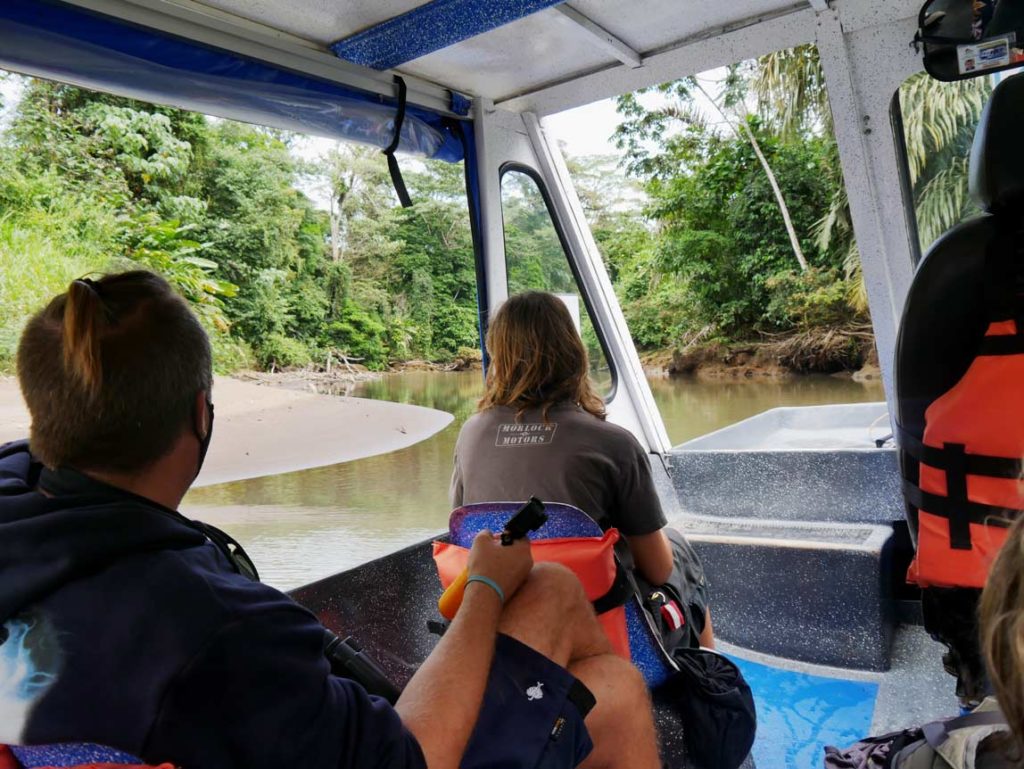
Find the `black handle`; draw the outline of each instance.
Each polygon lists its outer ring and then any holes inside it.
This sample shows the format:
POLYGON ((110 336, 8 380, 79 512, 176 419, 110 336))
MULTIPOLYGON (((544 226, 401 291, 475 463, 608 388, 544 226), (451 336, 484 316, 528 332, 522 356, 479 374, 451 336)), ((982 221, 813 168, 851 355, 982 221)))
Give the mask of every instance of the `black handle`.
POLYGON ((549 519, 544 510, 544 504, 535 497, 531 497, 529 501, 510 519, 501 535, 501 543, 507 546, 518 540, 526 537, 529 532, 537 530, 549 519))
POLYGON ((325 655, 331 664, 332 673, 356 681, 369 693, 383 698, 393 705, 397 702, 401 692, 397 686, 392 683, 376 661, 365 652, 351 636, 342 639, 327 629, 325 635, 325 655))

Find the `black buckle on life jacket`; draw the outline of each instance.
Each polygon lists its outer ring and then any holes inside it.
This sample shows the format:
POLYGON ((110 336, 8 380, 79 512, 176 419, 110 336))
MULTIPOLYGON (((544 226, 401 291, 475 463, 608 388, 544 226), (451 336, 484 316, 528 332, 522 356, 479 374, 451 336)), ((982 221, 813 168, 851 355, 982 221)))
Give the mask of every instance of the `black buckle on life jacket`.
POLYGON ((949 519, 950 549, 972 550, 971 523, 1004 527, 1010 525, 1007 516, 1015 519, 1024 510, 993 506, 971 501, 967 494, 967 475, 1012 479, 1019 479, 1022 474, 1022 459, 967 453, 964 444, 947 443, 941 448, 929 446, 897 424, 896 431, 899 448, 919 463, 945 472, 947 495, 939 495, 923 491, 908 467, 904 467, 903 492, 908 503, 919 510, 949 519))

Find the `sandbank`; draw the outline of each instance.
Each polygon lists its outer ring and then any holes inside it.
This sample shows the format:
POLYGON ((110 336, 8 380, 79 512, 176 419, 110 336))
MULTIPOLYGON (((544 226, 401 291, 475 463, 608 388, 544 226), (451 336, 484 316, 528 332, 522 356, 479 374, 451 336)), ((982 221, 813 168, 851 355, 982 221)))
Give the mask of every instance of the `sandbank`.
MULTIPOLYGON (((353 397, 324 395, 241 381, 227 377, 217 377, 214 386, 216 413, 214 436, 204 468, 195 485, 203 486, 330 465, 394 451, 417 443, 440 431, 452 422, 453 416, 446 412, 417 406, 353 397)), ((15 378, 0 378, 0 443, 27 437, 30 420, 15 378)))

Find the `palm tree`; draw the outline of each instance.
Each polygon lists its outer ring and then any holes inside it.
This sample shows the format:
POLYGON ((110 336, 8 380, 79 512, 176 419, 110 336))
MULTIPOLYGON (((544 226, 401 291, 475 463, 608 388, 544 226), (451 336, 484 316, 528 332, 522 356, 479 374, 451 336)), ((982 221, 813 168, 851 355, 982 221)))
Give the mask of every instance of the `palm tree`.
MULTIPOLYGON (((952 83, 940 82, 923 73, 910 77, 899 89, 909 172, 921 244, 929 245, 943 232, 975 212, 967 191, 967 159, 976 123, 992 89, 992 79, 985 77, 952 83)), ((807 134, 832 135, 832 119, 823 72, 816 47, 807 45, 763 56, 752 64, 750 82, 761 117, 785 139, 796 140, 807 134)), ((822 249, 838 248, 844 253, 844 266, 854 288, 853 302, 862 308, 867 306, 846 191, 842 178, 837 150, 833 149, 837 190, 824 217, 816 225, 817 246, 822 249)))
POLYGON ((799 241, 798 235, 793 224, 788 207, 774 172, 764 154, 759 143, 750 127, 747 114, 740 114, 734 119, 730 119, 725 110, 718 102, 704 87, 697 78, 694 78, 695 87, 715 109, 723 120, 738 138, 745 139, 751 146, 772 190, 782 217, 796 261, 802 271, 807 271, 809 267, 799 241))

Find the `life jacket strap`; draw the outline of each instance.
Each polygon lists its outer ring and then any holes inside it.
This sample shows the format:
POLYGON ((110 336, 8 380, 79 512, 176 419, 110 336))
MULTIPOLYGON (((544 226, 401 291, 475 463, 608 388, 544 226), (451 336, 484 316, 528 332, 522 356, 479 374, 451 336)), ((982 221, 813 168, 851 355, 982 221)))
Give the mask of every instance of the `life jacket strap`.
POLYGON ((977 356, 1007 356, 1024 354, 1024 335, 1019 334, 995 335, 989 335, 985 336, 979 349, 977 356))
POLYGON ((911 481, 903 480, 903 492, 907 501, 913 506, 930 514, 950 519, 950 543, 952 549, 965 550, 972 549, 969 524, 974 524, 1007 528, 1012 524, 1013 520, 1024 513, 1023 509, 989 505, 961 499, 958 500, 924 491, 911 481))
MULTIPOLYGON (((965 452, 963 460, 965 474, 972 475, 1013 479, 1020 478, 1024 472, 1024 464, 1020 458, 1003 457, 970 453, 965 452)), ((897 424, 894 428, 899 448, 916 460, 931 467, 948 472, 960 458, 952 459, 947 447, 940 448, 929 446, 897 424)))

